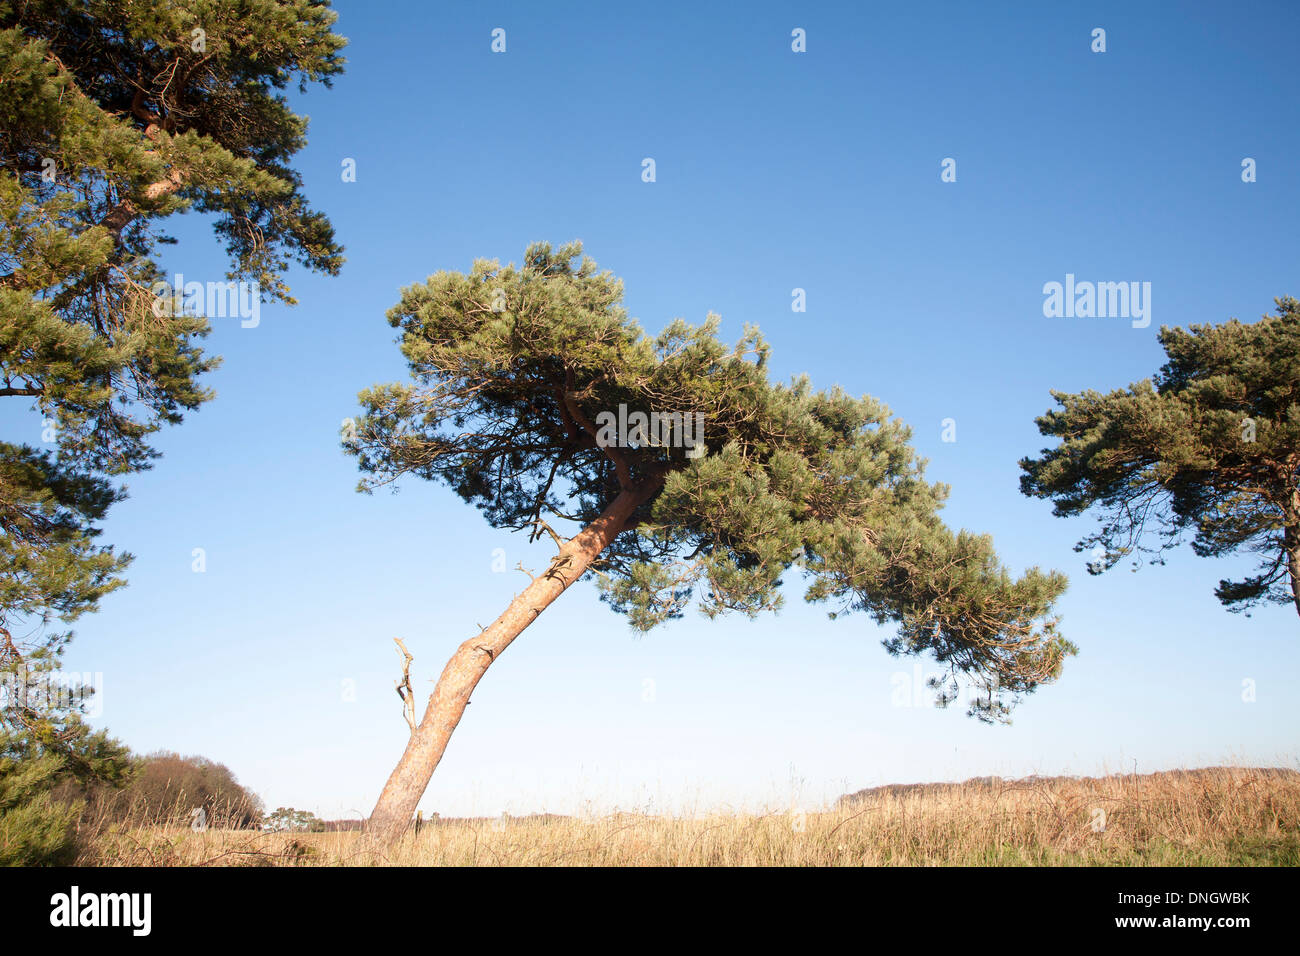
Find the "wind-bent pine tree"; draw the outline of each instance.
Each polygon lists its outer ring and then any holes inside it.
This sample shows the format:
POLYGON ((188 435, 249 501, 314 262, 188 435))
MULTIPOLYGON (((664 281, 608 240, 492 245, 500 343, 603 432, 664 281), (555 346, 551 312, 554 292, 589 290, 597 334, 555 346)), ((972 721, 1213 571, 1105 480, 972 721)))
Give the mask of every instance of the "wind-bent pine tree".
MULTIPOLYGON (((0 441, 0 675, 22 680, 51 667, 71 633, 49 631, 51 621, 71 622, 120 585, 130 556, 98 543, 99 523, 123 493, 116 479, 151 466, 150 436, 212 397, 198 380, 218 362, 200 348, 208 320, 156 295, 166 277, 155 258, 159 245, 172 242, 158 227, 168 217, 190 209, 210 216, 231 260, 227 281, 256 283, 264 300, 293 303, 282 275, 292 261, 334 275, 343 259, 327 218, 308 207, 290 161, 305 143, 306 119, 291 112, 282 91, 290 81, 328 83, 344 64, 328 3, 303 0, 0 0, 0 400, 31 405, 31 438, 0 441)), ((86 737, 70 715, 0 707, 0 760, 25 760, 35 740, 43 753, 86 737)))
POLYGON ((1032 569, 1016 580, 999 564, 988 537, 949 530, 937 516, 948 489, 923 480, 923 463, 908 446, 910 432, 873 398, 814 391, 805 377, 781 386, 766 379, 767 346, 753 327, 730 350, 717 340, 718 317, 693 327, 678 318, 652 339, 621 308, 622 284, 571 245, 530 245, 520 267, 479 259, 468 274, 441 272, 406 290, 387 318, 398 329, 414 381, 373 387, 360 394, 363 411, 343 445, 358 457, 364 491, 409 474, 446 483, 495 527, 552 535, 559 552, 492 624, 460 645, 447 664, 368 822, 371 833, 388 842, 403 833, 479 680, 518 635, 585 571, 598 572, 603 599, 643 631, 682 614, 695 599, 706 616, 737 610, 751 616, 780 606, 782 575, 798 567, 812 580, 806 598, 864 612, 899 629, 885 645, 893 654, 931 652, 951 673, 977 682, 983 695, 971 711, 987 720, 1003 719, 1016 698, 1057 677, 1073 646, 1057 633, 1051 606, 1067 585, 1062 575, 1032 569), (567 539, 551 528, 557 518, 581 529, 567 539), (623 407, 629 425, 622 436, 610 424, 623 407), (657 414, 658 429, 636 416, 657 414))
POLYGON ((1293 297, 1275 298, 1276 312, 1249 326, 1233 319, 1224 324, 1161 329, 1158 337, 1169 359, 1155 377, 1112 392, 1051 393, 1059 406, 1035 420, 1042 434, 1060 440, 1060 444, 1022 462, 1021 489, 1026 495, 1053 500, 1056 516, 1073 516, 1095 509, 1100 515, 1100 528, 1077 543, 1075 551, 1092 550, 1089 572, 1098 575, 1132 554, 1146 554, 1156 564, 1191 531, 1194 554, 1214 558, 1241 550, 1262 555, 1255 573, 1241 580, 1222 580, 1214 593, 1229 610, 1242 611, 1262 603, 1294 604, 1300 614, 1300 304, 1293 297))

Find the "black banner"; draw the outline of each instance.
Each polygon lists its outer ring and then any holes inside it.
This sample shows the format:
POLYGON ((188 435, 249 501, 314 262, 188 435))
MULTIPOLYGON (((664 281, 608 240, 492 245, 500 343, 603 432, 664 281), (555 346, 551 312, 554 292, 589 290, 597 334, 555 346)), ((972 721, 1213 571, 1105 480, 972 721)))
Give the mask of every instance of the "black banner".
POLYGON ((816 940, 851 923, 853 938, 913 940, 918 946, 955 932, 953 939, 1014 939, 1031 932, 1051 939, 1133 938, 1182 942, 1194 934, 1228 946, 1259 931, 1279 933, 1294 925, 1294 914, 1284 911, 1293 893, 1295 872, 1287 869, 748 869, 478 869, 231 867, 159 869, 53 869, 0 871, 4 939, 73 938, 80 943, 107 936, 129 945, 236 942, 285 943, 434 939, 452 926, 477 926, 494 938, 536 939, 581 920, 581 929, 656 937, 668 930, 735 939, 786 929, 816 940))

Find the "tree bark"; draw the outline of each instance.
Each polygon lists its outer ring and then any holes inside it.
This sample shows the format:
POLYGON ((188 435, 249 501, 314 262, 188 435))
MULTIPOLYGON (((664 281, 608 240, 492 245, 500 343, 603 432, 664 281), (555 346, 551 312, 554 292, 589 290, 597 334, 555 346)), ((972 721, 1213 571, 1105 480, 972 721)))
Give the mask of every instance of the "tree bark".
MULTIPOLYGON (((1285 526, 1283 540, 1286 553, 1289 578, 1294 603, 1298 614, 1300 614, 1300 525, 1293 519, 1288 518, 1288 522, 1285 526)), ((1293 495, 1294 499, 1300 495, 1293 495)))
POLYGON ((1291 589, 1295 606, 1298 614, 1300 614, 1300 548, 1292 547, 1288 552, 1288 561, 1291 589))
POLYGON ((637 508, 651 498, 662 484, 662 477, 624 489, 597 519, 564 544, 546 571, 535 579, 489 627, 460 645, 446 665, 432 693, 421 722, 412 733, 402 757, 386 783, 365 827, 375 845, 389 846, 404 834, 454 731, 462 717, 474 688, 492 663, 535 618, 587 570, 593 560, 623 531, 637 508))

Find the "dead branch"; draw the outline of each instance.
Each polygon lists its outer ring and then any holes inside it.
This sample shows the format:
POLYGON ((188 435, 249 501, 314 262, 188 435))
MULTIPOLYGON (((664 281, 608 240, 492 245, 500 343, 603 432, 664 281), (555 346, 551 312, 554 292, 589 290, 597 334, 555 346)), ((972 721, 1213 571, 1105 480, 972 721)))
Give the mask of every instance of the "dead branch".
POLYGON ((406 648, 401 638, 394 638, 399 652, 403 657, 403 674, 401 680, 395 682, 397 693, 403 704, 403 714, 413 735, 417 727, 415 713, 415 702, 413 690, 410 681, 410 667, 413 657, 406 648))
POLYGON ((549 535, 556 544, 558 548, 562 548, 567 540, 563 538, 548 525, 546 521, 539 516, 532 521, 534 529, 530 536, 530 541, 538 539, 543 531, 549 535))

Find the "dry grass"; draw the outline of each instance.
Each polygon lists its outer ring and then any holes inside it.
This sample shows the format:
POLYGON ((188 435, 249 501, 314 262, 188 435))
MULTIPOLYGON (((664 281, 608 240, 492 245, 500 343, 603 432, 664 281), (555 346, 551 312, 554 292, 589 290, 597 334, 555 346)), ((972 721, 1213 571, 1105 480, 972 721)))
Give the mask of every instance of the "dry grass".
POLYGON ((830 812, 676 817, 622 814, 589 820, 559 817, 443 820, 410 835, 382 861, 365 859, 357 832, 275 834, 232 830, 195 833, 183 828, 117 828, 94 836, 81 862, 93 865, 350 865, 374 861, 393 865, 630 866, 1087 865, 1300 865, 1300 772, 1226 767, 1145 775, 972 781, 962 784, 882 788, 848 797, 830 812))

